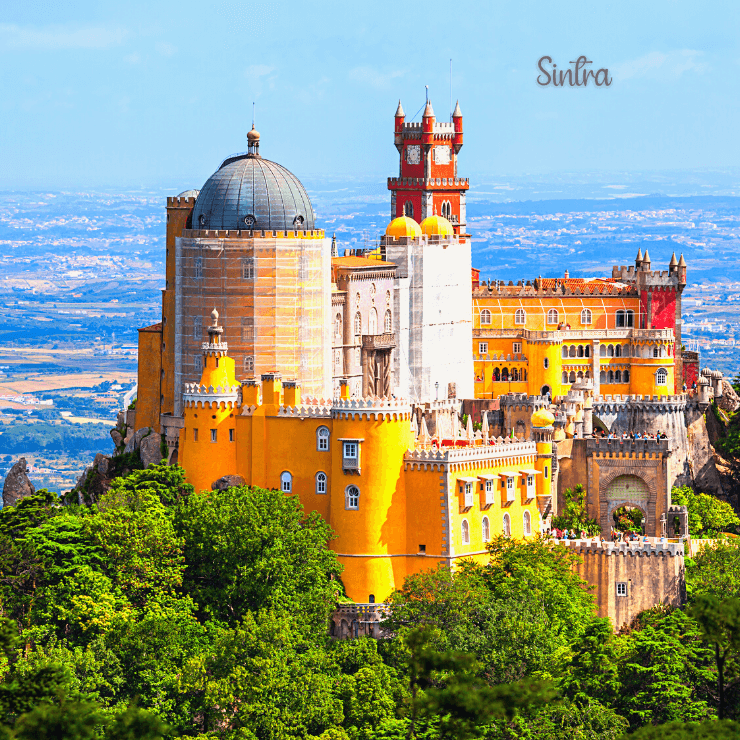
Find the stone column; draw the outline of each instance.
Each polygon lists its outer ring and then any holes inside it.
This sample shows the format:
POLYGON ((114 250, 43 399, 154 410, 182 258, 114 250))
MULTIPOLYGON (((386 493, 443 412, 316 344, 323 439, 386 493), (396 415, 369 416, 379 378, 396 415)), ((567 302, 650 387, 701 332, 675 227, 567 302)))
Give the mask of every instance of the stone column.
POLYGON ((600 390, 600 340, 596 339, 592 341, 592 371, 593 379, 594 397, 601 395, 600 390))

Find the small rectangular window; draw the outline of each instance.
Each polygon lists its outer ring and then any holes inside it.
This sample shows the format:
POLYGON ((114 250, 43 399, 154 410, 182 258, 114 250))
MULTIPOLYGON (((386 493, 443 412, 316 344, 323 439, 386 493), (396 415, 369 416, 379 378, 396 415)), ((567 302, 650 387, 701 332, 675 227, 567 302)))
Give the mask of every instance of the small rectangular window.
POLYGON ((217 431, 216 429, 212 429, 210 430, 211 442, 213 443, 217 442, 217 431))
POLYGON ((419 553, 424 553, 426 552, 426 548, 425 544, 420 544, 419 547, 419 553))
POLYGON ((243 341, 250 341, 254 340, 254 320, 251 316, 247 318, 241 318, 241 337, 243 341))
POLYGON ((234 442, 234 429, 229 429, 229 442, 234 442))
POLYGON ((197 429, 193 429, 193 441, 196 442, 198 441, 198 429, 196 428, 197 429))
POLYGON ((357 442, 345 442, 343 450, 343 457, 351 459, 357 459, 357 442))
POLYGON ((513 353, 516 354, 521 354, 522 352, 522 343, 520 342, 514 342, 513 345, 513 353))
POLYGON ((545 466, 544 469, 544 478, 547 479, 548 479, 549 474, 549 470, 548 466, 545 466))
POLYGON ((242 278, 246 280, 250 280, 255 278, 254 262, 253 258, 242 258, 242 278))
POLYGON ((488 343, 486 342, 479 342, 478 347, 478 353, 479 355, 483 355, 488 354, 488 343))
POLYGON ((202 257, 195 257, 195 279, 199 279, 203 277, 203 262, 202 257))
POLYGON ((625 597, 628 595, 627 582, 616 582, 616 595, 619 597, 625 597))
POLYGON ((469 508, 473 506, 473 485, 469 482, 465 482, 465 507, 469 508))

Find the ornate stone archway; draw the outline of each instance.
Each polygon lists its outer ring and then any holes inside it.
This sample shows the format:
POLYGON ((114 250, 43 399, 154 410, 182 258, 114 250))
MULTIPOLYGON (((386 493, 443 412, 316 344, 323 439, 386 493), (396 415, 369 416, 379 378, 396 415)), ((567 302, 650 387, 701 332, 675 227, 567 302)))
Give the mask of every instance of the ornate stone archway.
POLYGON ((656 528, 657 472, 642 460, 628 459, 611 459, 607 468, 599 478, 599 497, 600 521, 602 532, 609 532, 613 522, 613 512, 623 505, 635 506, 643 512, 646 532, 656 528))

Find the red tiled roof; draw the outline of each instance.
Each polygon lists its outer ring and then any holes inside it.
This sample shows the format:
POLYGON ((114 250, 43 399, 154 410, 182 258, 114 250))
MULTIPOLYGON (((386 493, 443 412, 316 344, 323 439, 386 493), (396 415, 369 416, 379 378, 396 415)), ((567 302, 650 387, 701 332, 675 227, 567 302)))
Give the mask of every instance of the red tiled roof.
POLYGON ((141 328, 137 331, 142 332, 160 332, 161 334, 162 328, 162 323, 160 322, 153 325, 146 327, 141 328))

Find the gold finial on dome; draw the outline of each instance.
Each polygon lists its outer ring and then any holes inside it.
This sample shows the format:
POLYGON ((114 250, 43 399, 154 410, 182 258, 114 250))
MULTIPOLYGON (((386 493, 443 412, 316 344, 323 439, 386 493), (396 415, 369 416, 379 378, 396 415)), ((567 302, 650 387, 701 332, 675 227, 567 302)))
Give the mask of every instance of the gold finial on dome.
POLYGON ((260 133, 256 129, 253 121, 251 130, 247 133, 248 145, 248 156, 259 157, 259 153, 260 133))
POLYGON ((533 413, 531 417, 531 424, 533 428, 539 428, 552 427, 554 423, 555 419, 553 414, 545 408, 541 408, 533 413))
POLYGON ((413 237, 417 238, 421 236, 422 232, 418 223, 413 219, 407 216, 401 216, 392 220, 385 230, 385 235, 395 237, 413 237))

